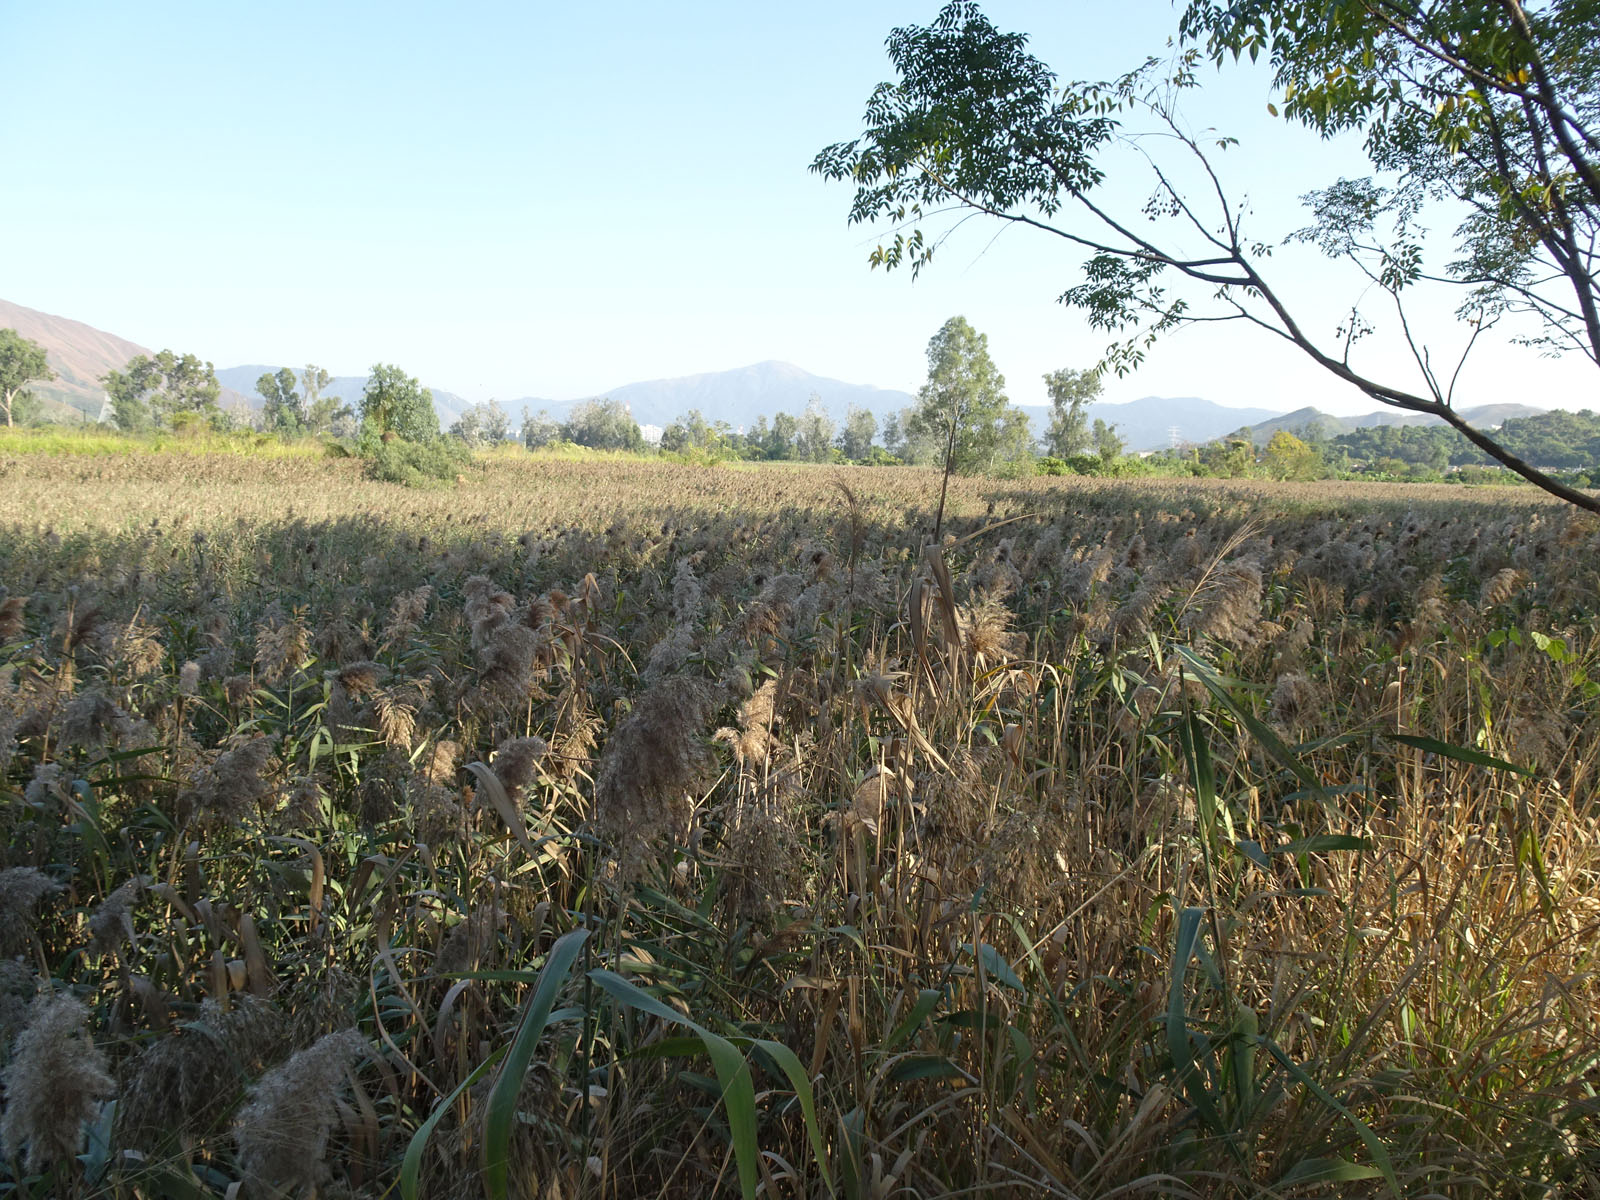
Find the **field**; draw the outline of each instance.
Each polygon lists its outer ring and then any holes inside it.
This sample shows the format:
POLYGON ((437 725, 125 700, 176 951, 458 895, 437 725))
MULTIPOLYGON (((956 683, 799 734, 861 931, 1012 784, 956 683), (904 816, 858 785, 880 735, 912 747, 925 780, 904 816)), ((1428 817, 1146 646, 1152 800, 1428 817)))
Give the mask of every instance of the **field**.
POLYGON ((940 476, 915 469, 741 468, 495 456, 437 492, 365 482, 355 461, 167 452, 120 455, 10 453, 0 442, 0 917, 4 1188, 16 1196, 1035 1197, 1600 1196, 1600 633, 1600 523, 1523 489, 954 479, 936 543, 940 476))

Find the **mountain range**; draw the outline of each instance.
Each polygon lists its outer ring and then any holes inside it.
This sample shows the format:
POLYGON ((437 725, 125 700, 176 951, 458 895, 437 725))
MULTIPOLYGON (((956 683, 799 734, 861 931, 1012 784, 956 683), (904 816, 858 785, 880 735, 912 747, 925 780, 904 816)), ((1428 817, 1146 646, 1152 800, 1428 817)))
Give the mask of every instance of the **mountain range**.
MULTIPOLYGON (((788 362, 766 361, 730 370, 623 384, 594 396, 625 402, 640 425, 663 427, 693 408, 709 420, 741 428, 781 410, 799 415, 814 396, 837 422, 852 405, 870 410, 879 420, 917 403, 909 392, 821 377, 788 362)), ((1437 419, 1390 408, 1354 417, 1336 417, 1308 407, 1281 414, 1268 409, 1231 407, 1196 397, 1151 397, 1120 403, 1097 402, 1088 406, 1088 418, 1114 424, 1129 450, 1155 450, 1179 443, 1203 443, 1235 433, 1265 444, 1279 428, 1300 434, 1316 428, 1329 435, 1374 425, 1438 424, 1437 419)), ((149 349, 88 325, 0 300, 0 328, 9 327, 43 346, 57 379, 32 387, 52 418, 99 419, 105 399, 99 377, 149 349)), ((249 364, 216 370, 225 410, 259 409, 261 401, 254 388, 259 376, 280 369, 269 364, 249 364)), ((1462 411, 1467 420, 1486 428, 1542 410, 1513 402, 1462 411)), ((581 401, 558 402, 529 396, 501 403, 514 422, 541 409, 561 420, 581 401)), ((447 429, 471 403, 456 393, 429 386, 442 427, 447 429)), ((366 376, 338 376, 326 391, 351 404, 360 398, 366 376)), ((1021 405, 1040 436, 1048 425, 1050 409, 1039 405, 1021 405)))

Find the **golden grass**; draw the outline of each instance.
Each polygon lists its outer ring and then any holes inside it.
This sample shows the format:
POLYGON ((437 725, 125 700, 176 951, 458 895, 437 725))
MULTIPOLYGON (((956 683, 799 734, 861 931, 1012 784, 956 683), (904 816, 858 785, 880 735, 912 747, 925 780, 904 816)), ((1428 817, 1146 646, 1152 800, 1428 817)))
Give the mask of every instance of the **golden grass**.
POLYGON ((316 1195, 477 1194, 560 1196, 1346 1195, 1537 1196, 1595 1194, 1600 1066, 1600 846, 1595 799, 1600 524, 1525 490, 1169 481, 952 480, 942 547, 927 547, 940 478, 918 470, 697 467, 645 461, 487 455, 451 490, 418 493, 361 479, 358 462, 166 452, 103 458, 12 452, 0 441, 0 752, 6 833, 0 897, 19 957, 0 980, 4 1043, 31 1028, 26 998, 50 988, 84 1004, 91 1034, 18 1041, 4 1082, 29 1105, 9 1157, 39 1195, 222 1194, 231 1181, 316 1195), (97 1107, 97 1069, 113 1075, 118 1107, 81 1163, 64 1150, 97 1107))

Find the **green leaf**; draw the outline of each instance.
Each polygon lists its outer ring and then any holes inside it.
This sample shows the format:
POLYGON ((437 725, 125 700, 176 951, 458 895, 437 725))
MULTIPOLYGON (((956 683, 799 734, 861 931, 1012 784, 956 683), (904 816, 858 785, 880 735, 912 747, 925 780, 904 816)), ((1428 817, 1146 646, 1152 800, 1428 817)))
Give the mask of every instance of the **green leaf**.
MULTIPOLYGON (((1003 985, 1025 995, 1027 991, 1007 960, 989 943, 978 943, 976 954, 986 972, 1003 985)), ((972 943, 963 943, 963 949, 970 954, 974 953, 972 943)))
POLYGON ((1272 729, 1238 704, 1221 678, 1213 668, 1187 647, 1180 646, 1175 648, 1191 671, 1211 693, 1246 729, 1252 736, 1279 764, 1292 772, 1312 795, 1329 811, 1333 808, 1332 800, 1315 774, 1307 768, 1272 729))
POLYGON ((403 1200, 417 1200, 422 1157, 427 1143, 437 1125, 461 1095, 503 1058, 508 1047, 502 1047, 494 1052, 476 1068, 447 1096, 436 1105, 433 1111, 413 1135, 405 1153, 399 1178, 400 1192, 403 1200))
POLYGON ((589 935, 587 929, 576 929, 562 936, 552 946, 538 980, 527 1001, 519 1027, 487 1102, 484 1138, 484 1187, 491 1200, 506 1200, 510 1133, 522 1084, 557 997, 589 935))
POLYGON ((1292 1167, 1272 1185, 1273 1190, 1314 1183, 1355 1181, 1379 1177, 1383 1174, 1378 1168, 1354 1163, 1342 1159, 1312 1158, 1303 1160, 1292 1167))
POLYGON ((827 1157, 817 1117, 811 1082, 797 1056, 789 1047, 775 1041, 761 1039, 754 1043, 773 1059, 788 1078, 800 1105, 815 1161, 829 1192, 833 1191, 833 1182, 827 1166, 827 1157))
POLYGON ((759 1180, 757 1125, 753 1079, 748 1063, 731 1042, 664 1004, 619 974, 605 969, 594 969, 588 977, 622 1004, 672 1023, 688 1027, 698 1034, 711 1059, 722 1088, 722 1098, 743 1196, 748 1200, 754 1200, 759 1180))
POLYGON ((1362 1121, 1327 1091, 1270 1038, 1258 1035, 1254 1040, 1274 1056, 1290 1075, 1303 1084, 1324 1104, 1343 1117, 1352 1125, 1364 1143, 1397 1200, 1403 1196, 1386 1148, 1383 1143, 1366 1123, 1362 1121))
POLYGON ((913 1033, 932 1012, 944 993, 936 989, 922 989, 916 1001, 909 1012, 891 1032, 879 1049, 885 1052, 892 1050, 913 1033))
POLYGON ((1197 812, 1200 828, 1208 846, 1215 842, 1218 809, 1215 772, 1209 752, 1209 746, 1196 713, 1187 712, 1180 728, 1180 739, 1197 796, 1197 812))
POLYGON ((889 1071, 889 1078, 896 1082, 903 1082, 939 1078, 966 1078, 965 1073, 946 1057, 934 1055, 919 1055, 906 1058, 897 1064, 889 1071))
POLYGON ((1537 774, 1534 770, 1516 765, 1474 749, 1454 745, 1429 737, 1394 733, 1387 735, 1390 739, 1426 752, 1470 764, 1513 773, 1536 779, 1537 774))
POLYGON ((1351 835, 1329 834, 1319 834, 1293 840, 1280 846, 1274 847, 1268 852, 1274 854, 1297 854, 1370 849, 1372 844, 1366 839, 1351 835))
POLYGON ((1210 1128, 1219 1132, 1225 1127, 1199 1077, 1199 1069, 1193 1058, 1187 1019, 1186 996, 1184 986, 1189 962, 1197 950, 1204 908, 1188 907, 1180 911, 1172 963, 1166 1024, 1167 1041, 1176 1081, 1210 1128))

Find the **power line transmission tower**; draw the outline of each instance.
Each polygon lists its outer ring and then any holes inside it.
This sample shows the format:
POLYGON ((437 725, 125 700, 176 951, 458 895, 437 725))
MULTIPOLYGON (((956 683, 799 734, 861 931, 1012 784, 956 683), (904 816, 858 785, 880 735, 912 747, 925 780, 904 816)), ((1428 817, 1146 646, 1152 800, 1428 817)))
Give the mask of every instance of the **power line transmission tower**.
POLYGON ((1176 425, 1171 425, 1168 431, 1171 447, 1176 450, 1181 444, 1181 429, 1176 425))

